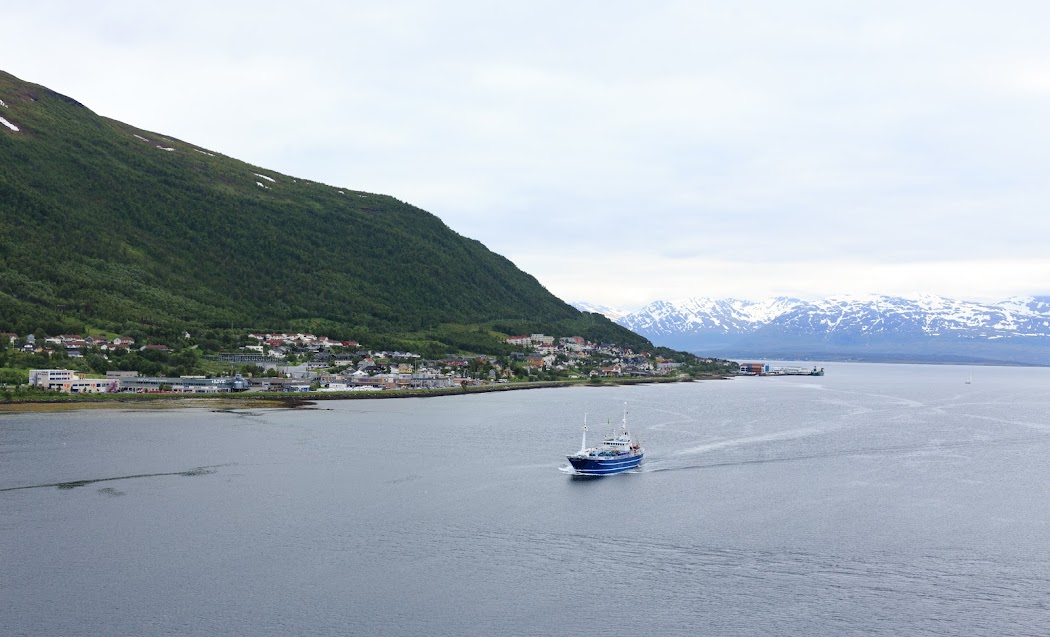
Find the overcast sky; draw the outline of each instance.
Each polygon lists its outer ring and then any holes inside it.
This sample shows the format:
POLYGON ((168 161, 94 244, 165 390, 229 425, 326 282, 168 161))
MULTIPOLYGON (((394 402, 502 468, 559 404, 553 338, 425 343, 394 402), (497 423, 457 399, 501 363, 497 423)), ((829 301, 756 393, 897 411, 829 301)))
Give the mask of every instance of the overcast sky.
POLYGON ((95 112, 293 176, 396 197, 436 214, 451 228, 506 256, 562 298, 634 309, 652 300, 702 296, 756 299, 783 294, 811 300, 842 293, 937 294, 976 301, 1050 292, 1050 2, 774 1, 696 2, 362 2, 348 1, 151 3, 95 0, 12 4, 3 10, 0 69, 76 98, 95 112))

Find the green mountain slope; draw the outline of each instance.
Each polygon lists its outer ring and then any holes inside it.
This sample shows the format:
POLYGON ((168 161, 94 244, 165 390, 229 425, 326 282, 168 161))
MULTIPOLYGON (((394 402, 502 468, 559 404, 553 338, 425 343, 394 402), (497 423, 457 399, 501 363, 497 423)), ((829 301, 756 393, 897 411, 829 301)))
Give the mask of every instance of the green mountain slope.
POLYGON ((76 323, 113 331, 142 328, 158 334, 195 328, 272 329, 314 325, 342 335, 423 333, 442 324, 491 325, 569 326, 581 326, 641 345, 648 342, 596 315, 582 314, 547 291, 532 277, 476 241, 457 235, 435 216, 388 196, 342 189, 261 169, 185 142, 99 116, 74 100, 0 71, 0 148, 0 329, 24 333, 41 327, 50 333, 76 323))

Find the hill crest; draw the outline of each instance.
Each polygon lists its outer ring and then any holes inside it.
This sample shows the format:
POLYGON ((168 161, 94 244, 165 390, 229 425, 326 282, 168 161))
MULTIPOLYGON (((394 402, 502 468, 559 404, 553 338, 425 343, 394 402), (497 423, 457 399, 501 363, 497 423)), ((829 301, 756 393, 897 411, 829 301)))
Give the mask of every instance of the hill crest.
POLYGON ((547 291, 537 280, 479 242, 459 235, 430 213, 389 196, 331 186, 254 166, 177 138, 99 116, 74 99, 0 72, 0 114, 15 127, 0 126, 0 301, 0 329, 19 332, 41 328, 50 333, 80 327, 117 333, 139 328, 159 333, 178 333, 187 328, 268 329, 310 328, 354 339, 425 332, 446 324, 468 325, 501 323, 532 325, 557 334, 560 322, 588 325, 599 332, 643 344, 644 340, 601 317, 581 313, 547 291))

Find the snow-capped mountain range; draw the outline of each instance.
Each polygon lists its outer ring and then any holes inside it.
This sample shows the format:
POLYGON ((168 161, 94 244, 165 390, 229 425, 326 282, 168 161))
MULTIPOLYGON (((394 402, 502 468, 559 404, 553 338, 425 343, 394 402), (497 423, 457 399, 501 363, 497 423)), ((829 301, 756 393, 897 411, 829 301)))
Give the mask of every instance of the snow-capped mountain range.
POLYGON ((798 358, 980 362, 1050 364, 1050 297, 1016 297, 995 304, 956 300, 933 295, 923 295, 911 298, 876 295, 830 297, 817 301, 780 297, 757 301, 699 298, 652 302, 636 312, 623 312, 576 302, 576 308, 598 312, 660 345, 711 355, 798 358))

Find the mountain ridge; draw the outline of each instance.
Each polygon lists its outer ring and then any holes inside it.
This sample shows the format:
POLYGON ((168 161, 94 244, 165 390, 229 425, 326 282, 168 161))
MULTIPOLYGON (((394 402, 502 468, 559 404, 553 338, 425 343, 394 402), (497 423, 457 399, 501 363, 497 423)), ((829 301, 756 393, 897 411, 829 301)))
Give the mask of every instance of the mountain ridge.
POLYGON ((477 241, 458 234, 432 214, 387 195, 327 185, 254 166, 196 144, 97 115, 75 99, 0 71, 0 248, 0 330, 26 334, 40 328, 50 334, 96 330, 117 333, 138 330, 168 339, 186 330, 235 329, 311 329, 364 342, 411 335, 416 340, 433 340, 444 325, 479 326, 456 329, 455 340, 494 346, 499 340, 488 334, 498 322, 505 329, 535 328, 645 346, 648 342, 602 316, 580 312, 549 292, 533 277, 477 241))
POLYGON ((893 359, 918 361, 947 359, 1016 364, 1050 365, 1050 297, 1012 297, 996 303, 957 300, 928 293, 909 297, 869 294, 832 296, 812 302, 780 296, 758 302, 698 297, 668 301, 655 301, 615 320, 621 324, 663 346, 716 355, 807 358, 893 359))

